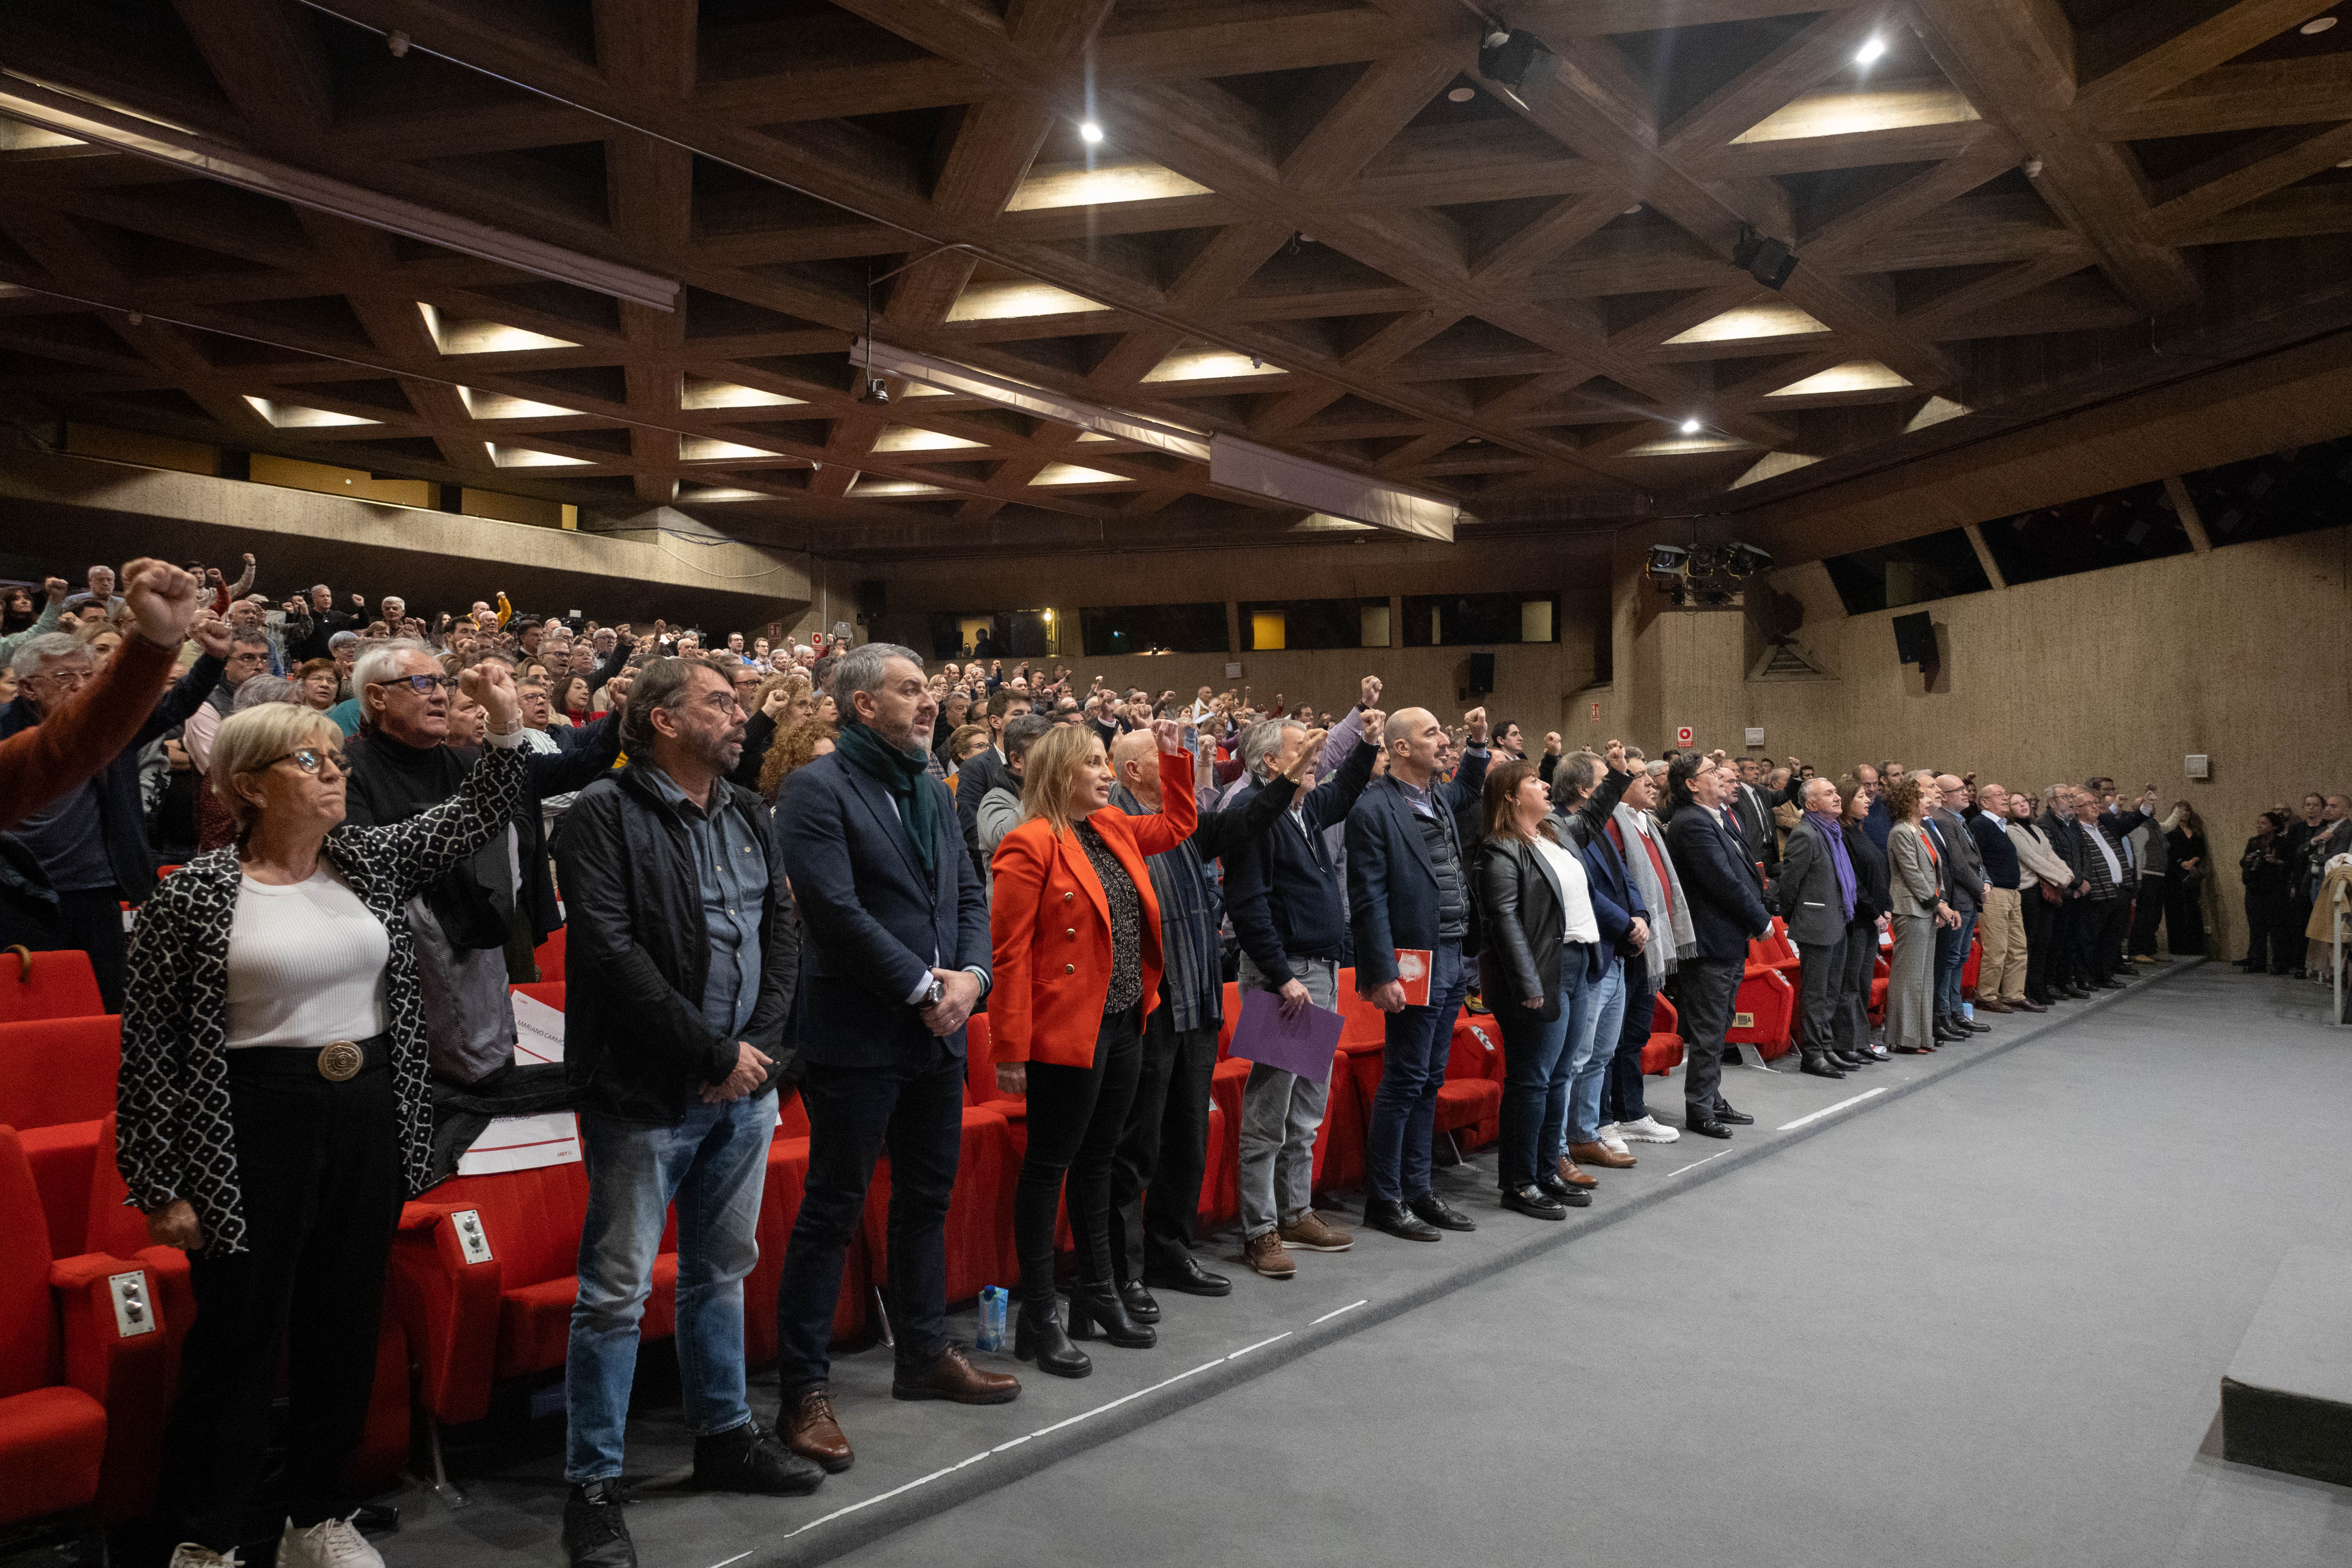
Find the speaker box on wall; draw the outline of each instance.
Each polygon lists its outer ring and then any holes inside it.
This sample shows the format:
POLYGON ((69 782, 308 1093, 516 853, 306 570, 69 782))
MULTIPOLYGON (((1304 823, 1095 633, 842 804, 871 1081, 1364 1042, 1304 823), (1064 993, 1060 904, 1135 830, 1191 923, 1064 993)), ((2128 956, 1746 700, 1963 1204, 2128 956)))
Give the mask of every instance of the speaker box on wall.
POLYGON ((1496 669, 1496 656, 1491 653, 1475 653, 1468 657, 1465 693, 1472 695, 1482 695, 1492 691, 1495 686, 1496 669))
POLYGON ((884 580, 872 579, 857 582, 855 589, 856 604, 858 619, 863 624, 887 613, 887 584, 884 580))
POLYGON ((1925 611, 1894 617, 1892 624, 1895 637, 1899 662, 1928 668, 1936 666, 1939 661, 1931 616, 1925 611))

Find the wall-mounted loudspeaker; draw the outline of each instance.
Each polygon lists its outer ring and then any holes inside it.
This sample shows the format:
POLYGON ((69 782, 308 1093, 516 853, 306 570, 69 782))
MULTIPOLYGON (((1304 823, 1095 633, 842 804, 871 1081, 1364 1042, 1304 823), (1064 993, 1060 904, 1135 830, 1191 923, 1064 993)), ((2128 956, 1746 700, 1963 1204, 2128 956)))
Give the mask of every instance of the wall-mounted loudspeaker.
POLYGON ((1930 614, 1920 612, 1894 617, 1892 622, 1900 663, 1932 668, 1939 663, 1936 637, 1930 614))
POLYGON ((1496 657, 1491 653, 1477 653, 1468 656, 1465 694, 1471 696, 1482 696, 1493 690, 1495 686, 1496 657))
POLYGON ((867 624, 887 612, 887 583, 882 580, 862 580, 856 584, 855 592, 857 618, 860 624, 867 624))

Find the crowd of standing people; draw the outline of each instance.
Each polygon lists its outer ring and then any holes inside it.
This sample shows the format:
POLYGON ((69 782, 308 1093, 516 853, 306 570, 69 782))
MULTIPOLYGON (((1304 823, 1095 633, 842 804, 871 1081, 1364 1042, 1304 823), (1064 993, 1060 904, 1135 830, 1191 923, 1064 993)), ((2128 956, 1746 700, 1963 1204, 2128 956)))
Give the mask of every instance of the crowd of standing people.
MULTIPOLYGON (((1341 974, 1384 1019, 1362 1224, 1420 1244, 1479 1226, 1434 1181, 1433 1129, 1454 1017, 1465 1004, 1497 1019, 1505 1059, 1496 1207, 1558 1222, 1646 1143, 1729 1138, 1752 1121, 1722 1093, 1727 1036, 1751 949, 1780 917, 1797 952, 1801 1070, 1834 1079, 2116 986, 2157 949, 2202 954, 2215 851, 2193 806, 2095 777, 2029 790, 1888 761, 1821 774, 1801 761, 1530 742, 1517 723, 1383 704, 1375 676, 1331 711, 1240 691, 1150 694, 993 658, 931 665, 908 647, 533 618, 499 595, 430 619, 320 585, 275 605, 254 596, 241 579, 145 560, 0 600, 12 689, 0 711, 0 925, 8 942, 86 950, 123 1032, 118 1163, 155 1242, 188 1250, 198 1306, 167 1436, 163 1495, 184 1568, 232 1563, 261 1471, 278 1357, 290 1353, 292 1435, 278 1563, 373 1564, 338 1480, 365 1420, 385 1258, 399 1205, 448 1173, 441 1097, 551 1093, 518 1066, 509 989, 559 924, 570 929, 562 1103, 577 1110, 590 1194, 566 1364, 565 1551, 584 1568, 626 1568, 625 1414, 667 1214, 677 1211, 677 1347, 697 1486, 793 1496, 856 1462, 828 1359, 845 1258, 885 1152, 895 1398, 993 1405, 1021 1393, 949 1335, 944 1228, 958 1163, 970 1021, 984 1011, 998 1089, 1027 1103, 1013 1226, 1021 1293, 1014 1356, 1050 1376, 1087 1376, 1090 1343, 1149 1350, 1167 1296, 1229 1295, 1194 1236, 1226 981, 1287 1017, 1338 1006, 1341 974), (778 1094, 798 1094, 810 1123, 810 1166, 777 1297, 782 1396, 772 1421, 753 1413, 744 1363, 744 1291, 778 1094), (1647 1106, 1640 1058, 1664 994, 1686 1041, 1679 1124, 1647 1106), (1066 1307, 1055 1269, 1064 1212, 1077 1263, 1066 1307), (1889 962, 1883 1026, 1871 1015, 1880 956, 1889 962)), ((1275 1281, 1356 1238, 1316 1205, 1311 1169, 1328 1087, 1310 1073, 1253 1064, 1239 1126, 1242 1264, 1275 1281)), ((2343 795, 2263 813, 2241 858, 2253 970, 2306 970, 2303 924, 2352 836, 2343 795)))

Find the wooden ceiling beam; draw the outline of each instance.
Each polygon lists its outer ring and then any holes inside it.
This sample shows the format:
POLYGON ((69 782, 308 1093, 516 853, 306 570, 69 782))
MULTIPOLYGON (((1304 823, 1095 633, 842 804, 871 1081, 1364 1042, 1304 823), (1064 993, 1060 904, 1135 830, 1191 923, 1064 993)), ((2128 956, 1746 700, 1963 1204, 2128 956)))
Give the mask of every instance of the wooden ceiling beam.
POLYGON ((172 0, 175 10, 220 86, 241 114, 282 134, 314 135, 327 132, 334 114, 333 90, 310 14, 292 0, 172 0))
POLYGON ((2204 73, 2160 96, 2105 108, 2079 104, 2072 117, 2085 134, 2110 142, 2214 133, 2273 126, 2311 124, 2352 118, 2352 54, 2336 53, 2305 58, 2223 66, 2204 73))
POLYGON ((2193 270, 2154 225, 2136 163, 2126 151, 2085 136, 2066 113, 2074 98, 2072 34, 2052 0, 1914 0, 1929 50, 1950 79, 1981 110, 2003 121, 2043 167, 2036 186, 2052 208, 2089 246, 2119 291, 2153 314, 2173 310, 2195 300, 2200 289, 2193 270))
POLYGON ((2352 120, 2317 132, 2305 133, 2299 127, 2281 131, 2185 174, 2179 184, 2188 188, 2155 208, 2151 219, 2161 232, 2174 233, 2210 222, 2225 213, 2352 158, 2352 120))
POLYGON ((2116 8, 2105 25, 2084 42, 2083 55, 2095 75, 2074 99, 2082 113, 2093 117, 2125 105, 2140 103, 2190 81, 2203 73, 2336 5, 2339 0, 2240 0, 2214 13, 2209 0, 2137 0, 2116 8))

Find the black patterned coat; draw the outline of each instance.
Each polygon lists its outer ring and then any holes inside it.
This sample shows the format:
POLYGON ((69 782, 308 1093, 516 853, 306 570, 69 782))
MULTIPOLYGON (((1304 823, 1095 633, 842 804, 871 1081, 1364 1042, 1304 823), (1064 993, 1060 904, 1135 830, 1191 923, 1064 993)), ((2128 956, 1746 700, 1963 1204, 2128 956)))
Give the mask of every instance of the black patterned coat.
MULTIPOLYGON (((226 847, 200 856, 166 879, 141 911, 131 942, 117 1099, 117 1162, 133 1206, 151 1213, 179 1198, 190 1201, 203 1227, 206 1252, 216 1257, 246 1250, 226 1059, 226 958, 242 876, 236 849, 226 847)), ((408 1194, 422 1192, 429 1165, 432 1118, 426 1089, 426 1046, 415 950, 403 910, 409 899, 499 832, 522 802, 526 779, 525 752, 492 745, 451 799, 419 816, 388 826, 339 826, 328 835, 322 853, 390 937, 384 995, 408 1194)))

